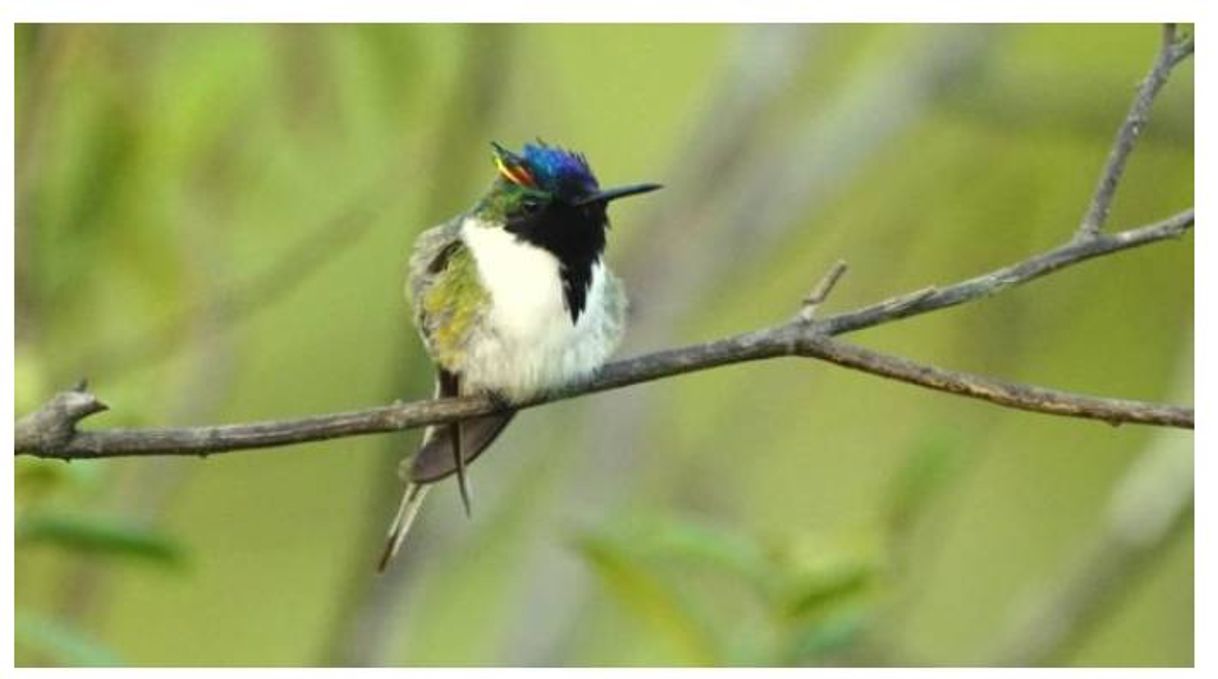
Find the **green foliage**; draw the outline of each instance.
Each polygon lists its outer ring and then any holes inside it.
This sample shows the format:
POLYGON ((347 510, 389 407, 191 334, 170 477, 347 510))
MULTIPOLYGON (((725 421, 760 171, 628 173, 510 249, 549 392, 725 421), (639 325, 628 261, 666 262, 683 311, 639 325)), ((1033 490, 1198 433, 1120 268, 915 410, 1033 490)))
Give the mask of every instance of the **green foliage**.
POLYGON ((15 617, 15 642, 18 652, 29 654, 42 658, 46 664, 64 666, 87 667, 103 667, 124 665, 121 658, 111 649, 82 633, 78 630, 52 618, 26 613, 18 612, 15 617))
POLYGON ((185 564, 185 551, 178 542, 160 532, 127 522, 119 518, 46 511, 34 511, 20 515, 15 528, 15 537, 18 547, 51 546, 78 554, 124 558, 164 566, 179 567, 185 564))
POLYGON ((949 431, 933 431, 913 447, 911 452, 892 477, 885 517, 891 534, 899 535, 911 529, 913 524, 924 514, 934 499, 945 490, 961 469, 962 453, 957 437, 949 431))
POLYGON ((617 528, 586 534, 575 545, 612 595, 669 641, 677 663, 699 665, 731 664, 762 665, 818 663, 858 642, 873 600, 872 594, 884 573, 874 554, 829 540, 802 538, 765 545, 753 538, 695 521, 659 516, 634 516, 617 528), (735 605, 723 606, 735 598, 735 605))
POLYGON ((870 610, 864 606, 853 606, 828 614, 815 624, 804 625, 793 630, 786 657, 781 657, 785 664, 790 663, 798 664, 810 661, 824 661, 849 650, 866 633, 870 610))
POLYGON ((82 463, 67 463, 62 461, 31 458, 20 458, 15 461, 15 471, 16 503, 19 508, 38 506, 75 493, 86 493, 97 488, 102 482, 101 476, 102 468, 98 464, 82 463))
POLYGON ((666 582, 649 566, 646 554, 634 553, 620 542, 589 537, 578 542, 579 551, 618 598, 671 644, 679 662, 695 665, 716 665, 722 663, 721 648, 706 627, 706 622, 694 608, 670 582, 666 582))

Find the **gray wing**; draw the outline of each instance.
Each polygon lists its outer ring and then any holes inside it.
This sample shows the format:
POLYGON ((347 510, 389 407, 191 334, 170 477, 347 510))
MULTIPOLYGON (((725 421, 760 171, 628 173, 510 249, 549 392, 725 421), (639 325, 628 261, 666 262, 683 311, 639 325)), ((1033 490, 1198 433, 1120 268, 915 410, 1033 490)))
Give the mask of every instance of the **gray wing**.
MULTIPOLYGON (((427 309, 423 300, 434 286, 444 283, 448 265, 463 246, 460 235, 462 217, 423 232, 416 240, 410 261, 407 294, 414 309, 415 322, 429 353, 438 364, 436 397, 456 396, 462 392, 459 361, 445 360, 445 347, 440 346, 437 335, 440 328, 453 321, 447 309, 427 309)), ((493 442, 512 418, 514 411, 463 420, 459 426, 439 426, 426 428, 422 444, 416 455, 404 462, 400 473, 406 479, 418 484, 434 483, 458 471, 457 454, 464 464, 473 461, 493 442)))
POLYGON ((460 241, 461 225, 462 218, 458 217, 424 231, 416 237, 409 261, 409 272, 406 293, 413 304, 417 304, 420 296, 425 290, 443 271, 446 251, 460 241))

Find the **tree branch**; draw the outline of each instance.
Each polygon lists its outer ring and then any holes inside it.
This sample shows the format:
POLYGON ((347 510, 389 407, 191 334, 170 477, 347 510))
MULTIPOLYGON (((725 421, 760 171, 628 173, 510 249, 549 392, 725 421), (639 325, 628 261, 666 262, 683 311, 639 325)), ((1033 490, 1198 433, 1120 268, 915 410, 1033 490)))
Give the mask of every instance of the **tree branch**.
MULTIPOLYGON (((1068 244, 1019 263, 953 285, 888 300, 850 312, 808 322, 799 317, 785 325, 685 347, 651 353, 609 364, 591 381, 517 405, 523 408, 730 364, 788 356, 807 357, 933 389, 1030 411, 1122 423, 1134 423, 1193 428, 1194 416, 1192 408, 1093 397, 1016 384, 925 365, 832 340, 831 336, 850 332, 982 298, 1092 258, 1179 236, 1193 225, 1192 209, 1158 223, 1068 244)), ((17 423, 15 453, 65 459, 152 455, 201 455, 403 430, 493 413, 504 407, 491 398, 479 396, 421 401, 297 419, 199 427, 75 431, 75 423, 97 410, 69 410, 62 405, 72 392, 55 396, 46 406, 17 423)))

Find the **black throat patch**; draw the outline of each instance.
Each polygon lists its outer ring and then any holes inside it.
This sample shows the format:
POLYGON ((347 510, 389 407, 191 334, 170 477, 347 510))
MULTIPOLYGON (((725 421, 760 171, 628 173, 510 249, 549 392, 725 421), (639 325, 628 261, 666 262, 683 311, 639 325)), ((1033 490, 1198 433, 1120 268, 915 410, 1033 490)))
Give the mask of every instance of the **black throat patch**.
POLYGON ((606 244, 607 217, 604 203, 577 207, 555 202, 535 214, 509 219, 506 228, 520 239, 551 252, 559 260, 565 305, 574 325, 586 307, 588 292, 591 286, 593 267, 602 254, 606 244))

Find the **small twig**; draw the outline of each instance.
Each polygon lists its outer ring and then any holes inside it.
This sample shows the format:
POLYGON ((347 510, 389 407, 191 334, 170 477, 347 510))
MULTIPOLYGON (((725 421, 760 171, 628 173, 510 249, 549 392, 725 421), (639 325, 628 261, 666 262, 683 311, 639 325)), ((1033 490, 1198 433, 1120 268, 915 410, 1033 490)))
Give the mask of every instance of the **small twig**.
POLYGON ((810 293, 802 301, 802 305, 797 318, 802 322, 808 322, 813 320, 818 307, 826 301, 840 279, 849 270, 846 261, 838 259, 823 276, 810 293))
POLYGON ((1106 221, 1129 156, 1138 138, 1148 122, 1151 105, 1168 78, 1173 67, 1183 59, 1192 54, 1192 39, 1177 44, 1175 24, 1166 24, 1163 28, 1161 45, 1151 70, 1141 83, 1124 121, 1120 127, 1085 215, 1076 233, 1076 239, 1086 239, 1098 236, 1106 221))

